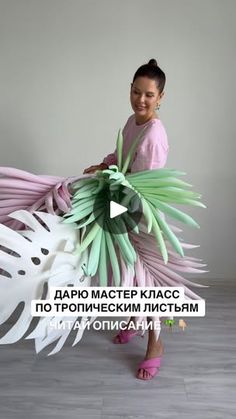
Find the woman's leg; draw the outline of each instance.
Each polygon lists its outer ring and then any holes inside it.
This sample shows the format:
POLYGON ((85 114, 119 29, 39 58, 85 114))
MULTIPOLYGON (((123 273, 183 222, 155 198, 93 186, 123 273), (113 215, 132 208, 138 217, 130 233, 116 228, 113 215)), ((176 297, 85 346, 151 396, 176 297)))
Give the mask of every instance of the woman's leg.
MULTIPOLYGON (((150 329, 149 330, 148 342, 145 357, 144 359, 147 360, 158 357, 161 357, 163 354, 163 350, 164 350, 162 342, 160 338, 161 324, 160 318, 158 317, 152 317, 148 319, 150 320, 151 318, 153 329, 150 329), (156 329, 154 329, 155 325, 156 329)), ((144 379, 151 379, 152 377, 145 369, 141 368, 140 368, 137 373, 137 378, 144 379)))

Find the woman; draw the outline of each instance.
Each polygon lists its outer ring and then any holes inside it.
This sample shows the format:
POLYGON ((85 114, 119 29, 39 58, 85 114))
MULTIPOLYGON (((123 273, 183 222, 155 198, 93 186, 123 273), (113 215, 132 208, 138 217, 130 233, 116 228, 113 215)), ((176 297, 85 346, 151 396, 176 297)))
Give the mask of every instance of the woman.
MULTIPOLYGON (((106 252, 107 247, 115 268, 119 263, 114 260, 116 252, 111 237, 106 235, 95 219, 93 214, 94 206, 100 184, 99 175, 107 177, 107 171, 90 176, 64 178, 52 176, 39 176, 14 168, 0 167, 0 277, 0 325, 4 323, 10 316, 19 303, 25 303, 21 316, 8 332, 0 339, 0 343, 8 344, 15 342, 24 336, 31 323, 32 317, 30 313, 31 300, 43 298, 44 283, 67 286, 90 286, 92 277, 96 275, 99 266, 99 278, 103 285, 103 272, 107 278, 106 252), (75 229, 75 222, 79 223, 81 229, 88 225, 88 233, 80 247, 82 259, 74 252, 78 237, 78 224, 75 229), (58 251, 61 247, 66 251, 58 251)), ((143 211, 149 224, 148 231, 142 230, 142 223, 139 224, 139 234, 135 234, 131 231, 127 236, 125 242, 133 252, 131 260, 135 262, 129 271, 121 253, 122 285, 143 287, 178 286, 183 288, 186 299, 200 299, 186 285, 200 286, 184 278, 179 272, 187 273, 206 272, 200 268, 206 265, 199 263, 198 259, 184 256, 183 249, 196 247, 179 241, 173 232, 180 230, 175 227, 170 228, 160 217, 161 209, 176 219, 193 226, 199 225, 186 214, 168 205, 164 201, 204 206, 196 200, 201 196, 185 189, 191 185, 169 176, 171 172, 163 179, 157 178, 166 171, 157 170, 149 173, 149 170, 162 168, 166 162, 169 148, 165 129, 156 112, 159 107, 164 94, 165 75, 153 58, 135 72, 131 86, 130 99, 134 113, 129 118, 123 130, 124 143, 122 147, 121 137, 117 141, 119 153, 115 152, 107 156, 100 165, 88 168, 83 173, 90 173, 117 163, 120 170, 122 160, 126 161, 121 171, 126 173, 126 163, 130 172, 146 171, 127 176, 133 185, 142 183, 142 178, 149 180, 144 189, 152 188, 151 192, 145 193, 151 206, 151 217, 143 211), (136 138, 140 139, 138 145, 135 140, 136 152, 133 156, 129 149, 136 138), (122 148, 123 159, 119 156, 122 148), (167 187, 163 187, 162 179, 167 187), (155 193, 157 198, 153 200, 155 193)), ((138 367, 137 379, 151 380, 158 372, 163 351, 163 346, 160 339, 160 318, 151 316, 152 325, 158 325, 157 329, 150 330, 147 348, 144 359, 138 367)), ((59 352, 71 330, 49 329, 50 322, 54 317, 53 313, 48 317, 43 314, 35 330, 25 338, 34 339, 37 353, 52 342, 57 342, 51 354, 59 352)), ((140 331, 138 329, 140 318, 131 318, 125 330, 121 330, 114 339, 114 343, 126 343, 140 331)), ((105 220, 106 214, 100 201, 101 218, 105 220)), ((83 333, 77 332, 74 343, 78 343, 83 333)), ((120 283, 120 269, 117 283, 120 283)), ((76 314, 72 323, 76 323, 76 314)))
MULTIPOLYGON (((123 158, 125 159, 133 141, 142 130, 146 127, 142 135, 133 160, 130 164, 129 171, 133 173, 139 171, 156 169, 164 167, 167 159, 169 147, 165 129, 157 114, 156 110, 160 107, 161 101, 164 95, 165 75, 158 65, 155 59, 151 59, 148 63, 140 66, 134 75, 130 91, 130 101, 134 114, 130 116, 123 130, 123 136, 124 140, 123 149, 123 158)), ((145 380, 150 380, 157 374, 160 366, 160 360, 163 353, 163 346, 160 338, 155 331, 149 329, 149 337, 144 361, 139 365, 137 373, 137 378, 145 380)), ((105 157, 102 163, 98 165, 92 166, 83 171, 87 174, 92 173, 97 170, 104 170, 110 165, 117 163, 117 153, 115 149, 115 152, 105 157)), ((129 329, 129 323, 135 319, 131 318, 127 326, 127 330, 121 330, 112 342, 117 344, 122 343, 127 343, 137 332, 129 329)), ((155 318, 156 322, 159 319, 155 318)))

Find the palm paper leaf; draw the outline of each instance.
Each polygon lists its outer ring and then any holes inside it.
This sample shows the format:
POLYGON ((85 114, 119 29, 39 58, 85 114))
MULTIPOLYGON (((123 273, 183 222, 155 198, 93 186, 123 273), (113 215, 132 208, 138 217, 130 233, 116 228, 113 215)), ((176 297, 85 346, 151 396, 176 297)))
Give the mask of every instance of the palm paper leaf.
POLYGON ((6 167, 0 167, 0 222, 14 229, 21 229, 24 227, 21 223, 17 222, 9 217, 9 214, 17 210, 22 209, 32 212, 37 211, 45 211, 52 214, 62 215, 70 210, 70 199, 69 184, 75 181, 75 177, 66 178, 55 176, 38 176, 22 170, 6 167))
MULTIPOLYGON (((114 199, 118 203, 119 191, 126 187, 135 192, 142 202, 144 218, 147 224, 149 234, 153 234, 165 264, 168 262, 167 241, 182 258, 184 254, 180 241, 162 216, 162 212, 193 227, 199 227, 192 217, 173 207, 168 203, 191 205, 206 207, 199 200, 201 195, 189 190, 191 185, 177 178, 185 173, 169 169, 160 169, 125 175, 135 150, 144 130, 135 139, 122 168, 122 148, 123 140, 121 131, 119 131, 117 139, 118 161, 118 166, 113 165, 102 171, 97 171, 93 178, 80 180, 72 184, 71 189, 73 194, 72 201, 72 208, 65 216, 65 223, 76 222, 78 229, 86 227, 86 234, 79 250, 81 252, 88 248, 90 261, 97 261, 89 264, 87 275, 96 275, 95 268, 103 273, 103 286, 107 281, 107 274, 105 266, 111 265, 116 285, 119 281, 120 275, 120 265, 117 258, 117 253, 121 255, 127 266, 133 266, 136 260, 135 250, 130 240, 127 227, 133 223, 132 218, 126 215, 126 224, 120 219, 107 220, 107 214, 103 209, 110 200, 114 199), (101 233, 101 225, 106 225, 107 235, 101 233), (106 265, 101 256, 109 260, 106 265), (100 257, 97 245, 101 247, 100 257), (94 214, 95 202, 97 214, 94 214), (96 245, 92 242, 96 239, 96 245)), ((120 204, 126 206, 125 198, 120 204)), ((135 230, 138 235, 138 227, 135 230)))
MULTIPOLYGON (((191 274, 192 273, 199 274, 207 272, 206 270, 202 270, 206 265, 201 263, 199 259, 187 257, 181 257, 175 252, 170 249, 169 252, 169 259, 167 267, 163 260, 159 249, 157 248, 154 236, 143 231, 138 235, 130 233, 131 240, 137 254, 137 261, 135 264, 135 270, 136 286, 158 286, 162 287, 167 286, 183 286, 184 288, 186 298, 200 299, 200 297, 191 291, 187 286, 204 287, 204 286, 192 282, 186 279, 180 274, 176 272, 191 274), (145 246, 142 245, 145 241, 145 246)), ((196 247, 194 246, 185 245, 188 247, 196 247)))

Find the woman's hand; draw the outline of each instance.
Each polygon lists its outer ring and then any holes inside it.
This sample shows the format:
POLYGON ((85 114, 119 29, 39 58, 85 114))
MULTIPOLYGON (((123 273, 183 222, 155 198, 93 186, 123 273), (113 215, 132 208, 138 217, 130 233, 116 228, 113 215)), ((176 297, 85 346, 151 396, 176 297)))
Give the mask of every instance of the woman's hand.
POLYGON ((96 165, 90 166, 90 167, 85 169, 83 173, 84 174, 88 174, 93 173, 98 170, 104 170, 108 168, 107 164, 103 163, 99 164, 101 165, 96 165))

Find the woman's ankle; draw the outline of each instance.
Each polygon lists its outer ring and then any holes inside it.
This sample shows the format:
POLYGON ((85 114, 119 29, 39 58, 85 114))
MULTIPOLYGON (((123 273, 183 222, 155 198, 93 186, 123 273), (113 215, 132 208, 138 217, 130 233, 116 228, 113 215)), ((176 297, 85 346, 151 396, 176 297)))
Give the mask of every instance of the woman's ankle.
POLYGON ((162 354, 164 350, 164 347, 162 342, 160 338, 157 340, 152 337, 150 339, 150 334, 149 337, 147 348, 147 353, 150 352, 159 353, 157 354, 162 354))

